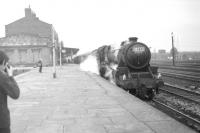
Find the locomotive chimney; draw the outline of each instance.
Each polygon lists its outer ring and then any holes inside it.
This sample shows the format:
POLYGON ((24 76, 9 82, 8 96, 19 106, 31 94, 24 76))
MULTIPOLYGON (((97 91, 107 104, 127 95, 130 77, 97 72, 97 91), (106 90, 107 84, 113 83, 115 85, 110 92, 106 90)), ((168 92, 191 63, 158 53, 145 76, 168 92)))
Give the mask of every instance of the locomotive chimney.
POLYGON ((129 37, 129 41, 136 42, 137 42, 138 38, 136 37, 129 37))

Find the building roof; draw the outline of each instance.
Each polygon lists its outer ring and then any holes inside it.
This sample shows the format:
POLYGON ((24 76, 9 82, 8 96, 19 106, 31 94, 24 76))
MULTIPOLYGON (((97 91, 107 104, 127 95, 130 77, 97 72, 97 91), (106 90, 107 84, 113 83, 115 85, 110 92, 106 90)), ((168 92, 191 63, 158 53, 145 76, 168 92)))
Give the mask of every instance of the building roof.
POLYGON ((15 23, 23 22, 24 21, 28 19, 29 20, 33 20, 38 21, 47 25, 51 26, 51 24, 45 22, 40 20, 37 16, 36 18, 36 15, 32 10, 29 5, 29 8, 25 8, 25 16, 24 17, 17 20, 6 25, 6 26, 11 25, 15 23))
MULTIPOLYGON (((52 45, 52 39, 54 36, 54 40, 57 42, 58 42, 58 35, 52 24, 50 24, 40 20, 32 10, 29 6, 29 8, 25 8, 25 15, 24 17, 17 20, 6 25, 5 28, 6 38, 3 39, 0 43, 1 43, 0 45, 10 45, 12 44, 7 44, 7 41, 10 42, 11 38, 16 38, 18 35, 19 39, 17 40, 23 40, 26 42, 28 42, 25 40, 30 37, 26 37, 29 36, 33 36, 32 38, 38 37, 39 38, 46 38, 49 42, 49 39, 51 43, 48 42, 47 44, 52 45), (23 37, 21 36, 25 36, 25 39, 23 39, 23 37)), ((25 45, 29 44, 29 43, 26 43, 27 44, 25 45)), ((14 44, 12 45, 17 45, 15 44, 14 44)), ((33 39, 32 39, 31 40, 35 40, 33 39)), ((26 44, 23 42, 22 43, 26 44)), ((29 40, 31 39, 27 39, 29 40)), ((21 42, 20 44, 21 46, 21 42)), ((56 46, 57 48, 57 45, 56 46)))
POLYGON ((79 50, 78 48, 73 48, 65 47, 63 48, 62 48, 64 52, 65 55, 68 56, 76 54, 79 50))
POLYGON ((32 10, 30 7, 29 8, 25 8, 25 15, 24 17, 17 20, 6 25, 5 26, 5 30, 6 36, 10 36, 22 34, 35 35, 42 37, 52 38, 52 31, 54 32, 54 36, 55 40, 58 40, 58 36, 52 24, 50 24, 40 20, 32 10))

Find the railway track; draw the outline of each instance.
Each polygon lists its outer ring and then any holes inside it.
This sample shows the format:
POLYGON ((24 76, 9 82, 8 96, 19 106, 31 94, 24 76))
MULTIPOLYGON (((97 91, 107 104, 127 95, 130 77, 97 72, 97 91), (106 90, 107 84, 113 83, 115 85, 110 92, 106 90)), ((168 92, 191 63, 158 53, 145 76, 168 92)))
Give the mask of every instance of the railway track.
POLYGON ((159 69, 159 71, 164 71, 164 72, 168 71, 169 72, 173 72, 178 73, 176 72, 181 73, 185 73, 193 75, 197 75, 200 74, 200 66, 190 65, 191 66, 186 65, 180 66, 173 66, 167 65, 155 64, 151 64, 151 66, 157 66, 159 69))
MULTIPOLYGON (((186 111, 182 110, 184 107, 180 109, 181 108, 176 106, 178 105, 173 105, 173 101, 172 103, 168 101, 163 100, 162 98, 157 97, 152 100, 152 102, 156 105, 156 109, 157 107, 164 112, 170 115, 172 115, 172 117, 177 119, 189 126, 190 126, 199 131, 200 131, 200 120, 199 116, 193 114, 193 113, 186 111)), ((163 88, 160 88, 159 91, 164 93, 167 94, 171 95, 189 102, 188 104, 193 104, 193 102, 195 106, 198 105, 200 105, 200 93, 195 93, 197 92, 191 91, 189 90, 179 86, 175 86, 167 83, 165 83, 163 88)))
POLYGON ((200 83, 200 77, 199 76, 195 76, 183 74, 165 72, 161 72, 161 75, 165 77, 168 77, 178 79, 184 80, 196 83, 200 83))
POLYGON ((161 73, 163 77, 167 77, 177 79, 191 82, 195 84, 196 85, 197 83, 200 84, 200 67, 198 68, 193 68, 192 66, 190 67, 180 67, 174 66, 176 67, 172 66, 174 67, 170 66, 159 66, 159 72, 161 73))
POLYGON ((200 104, 200 93, 197 93, 193 91, 189 90, 179 86, 176 86, 165 83, 163 88, 159 88, 160 91, 166 93, 176 96, 180 98, 182 98, 191 102, 193 102, 199 104, 200 104))
POLYGON ((162 72, 168 73, 166 72, 173 73, 182 74, 186 75, 195 76, 200 76, 200 71, 197 72, 196 70, 196 72, 183 70, 179 70, 167 69, 163 69, 159 68, 159 70, 157 71, 162 72))
MULTIPOLYGON (((163 88, 161 88, 158 90, 168 95, 162 95, 164 96, 168 99, 167 97, 170 95, 174 96, 184 102, 181 104, 177 104, 175 101, 165 100, 167 101, 157 98, 159 99, 153 99, 153 102, 156 106, 156 108, 159 107, 159 109, 175 118, 189 126, 193 127, 195 129, 199 132, 200 132, 200 120, 199 115, 196 114, 195 110, 193 110, 194 107, 200 105, 200 93, 187 89, 186 88, 165 83, 163 88), (188 104, 192 106, 190 106, 186 105, 188 104)), ((190 66, 191 67, 183 66, 174 67, 172 66, 164 66, 160 67, 159 65, 159 69, 163 77, 168 77, 178 82, 179 81, 186 81, 195 85, 195 86, 199 86, 200 80, 200 71, 199 66, 194 66, 196 67, 190 66), (178 79, 180 80, 175 80, 178 79)))
POLYGON ((167 66, 159 66, 158 65, 159 69, 170 70, 183 71, 192 72, 196 72, 200 73, 200 67, 191 67, 193 66, 189 67, 179 67, 175 66, 177 67, 167 66))
POLYGON ((154 99, 152 100, 153 104, 152 102, 153 106, 154 106, 160 110, 161 110, 174 118, 175 118, 183 123, 186 123, 184 124, 188 125, 198 131, 200 131, 200 122, 199 120, 188 115, 182 112, 181 112, 178 110, 167 105, 168 104, 163 103, 156 99, 154 99))
POLYGON ((167 62, 169 63, 158 63, 152 62, 149 64, 161 67, 178 67, 181 68, 181 67, 184 68, 200 68, 200 62, 196 63, 198 62, 192 63, 175 63, 175 66, 173 66, 172 61, 171 63, 167 62))

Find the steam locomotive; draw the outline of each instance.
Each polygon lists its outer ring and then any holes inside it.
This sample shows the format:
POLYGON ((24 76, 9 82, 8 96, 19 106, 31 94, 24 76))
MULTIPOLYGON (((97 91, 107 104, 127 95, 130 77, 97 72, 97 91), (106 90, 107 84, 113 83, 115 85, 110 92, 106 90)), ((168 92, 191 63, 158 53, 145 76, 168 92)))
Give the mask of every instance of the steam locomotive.
POLYGON ((164 83, 162 79, 160 74, 158 72, 158 67, 154 66, 150 66, 151 53, 149 48, 143 43, 137 41, 138 37, 132 37, 127 41, 125 41, 121 43, 121 47, 117 50, 112 48, 110 45, 106 45, 99 48, 95 51, 93 51, 93 52, 97 58, 99 68, 98 68, 100 75, 106 79, 110 79, 109 78, 107 73, 111 71, 111 78, 113 78, 116 85, 134 94, 143 99, 152 99, 158 91, 158 88, 162 86, 164 83))

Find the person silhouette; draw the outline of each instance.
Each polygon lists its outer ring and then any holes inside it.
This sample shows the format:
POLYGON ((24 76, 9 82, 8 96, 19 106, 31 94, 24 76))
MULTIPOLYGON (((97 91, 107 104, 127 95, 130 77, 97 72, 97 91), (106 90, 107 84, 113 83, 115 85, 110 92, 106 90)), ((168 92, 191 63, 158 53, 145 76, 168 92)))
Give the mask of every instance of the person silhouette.
POLYGON ((14 99, 18 99, 19 98, 20 92, 19 88, 14 78, 13 77, 13 70, 11 66, 8 63, 9 58, 8 57, 3 51, 0 51, 0 133, 10 133, 10 113, 8 108, 7 97, 8 96, 9 96, 14 99))
POLYGON ((39 72, 42 73, 42 61, 41 58, 38 62, 39 72))

